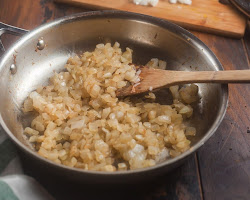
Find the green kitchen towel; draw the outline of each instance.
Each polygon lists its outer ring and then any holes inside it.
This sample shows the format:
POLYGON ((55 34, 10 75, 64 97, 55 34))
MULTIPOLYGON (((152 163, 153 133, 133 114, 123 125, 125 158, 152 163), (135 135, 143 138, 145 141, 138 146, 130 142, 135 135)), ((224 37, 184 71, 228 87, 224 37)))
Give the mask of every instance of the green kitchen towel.
POLYGON ((13 174, 17 174, 15 173, 21 174, 23 173, 21 165, 18 157, 17 156, 16 148, 12 141, 8 138, 1 126, 0 127, 0 176, 8 175, 13 174))
POLYGON ((49 195, 47 191, 40 186, 33 178, 23 175, 11 175, 9 176, 5 176, 0 178, 0 200, 53 200, 53 198, 49 195))
POLYGON ((18 198, 14 193, 7 183, 3 182, 5 181, 0 180, 0 200, 18 200, 18 198))
POLYGON ((23 175, 23 171, 17 154, 15 145, 12 142, 6 135, 4 131, 0 125, 0 200, 49 200, 53 199, 43 187, 32 178, 27 176, 23 175))
POLYGON ((6 139, 1 143, 0 144, 0 172, 1 174, 8 165, 16 156, 16 150, 13 143, 8 139, 6 139))

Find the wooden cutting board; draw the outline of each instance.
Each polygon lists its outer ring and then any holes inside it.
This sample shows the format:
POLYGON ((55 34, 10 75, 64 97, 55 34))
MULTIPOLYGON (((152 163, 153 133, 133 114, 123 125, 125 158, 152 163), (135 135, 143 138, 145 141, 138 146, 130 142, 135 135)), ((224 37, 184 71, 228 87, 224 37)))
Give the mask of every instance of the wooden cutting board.
POLYGON ((54 1, 84 6, 89 8, 100 9, 114 9, 133 12, 149 15, 165 19, 173 22, 184 27, 189 29, 212 33, 230 37, 239 38, 243 37, 245 31, 246 25, 246 18, 234 8, 232 6, 219 3, 218 0, 193 0, 192 5, 176 4, 171 4, 166 0, 160 0, 156 7, 144 6, 137 5, 133 4, 132 0, 56 0, 54 1))

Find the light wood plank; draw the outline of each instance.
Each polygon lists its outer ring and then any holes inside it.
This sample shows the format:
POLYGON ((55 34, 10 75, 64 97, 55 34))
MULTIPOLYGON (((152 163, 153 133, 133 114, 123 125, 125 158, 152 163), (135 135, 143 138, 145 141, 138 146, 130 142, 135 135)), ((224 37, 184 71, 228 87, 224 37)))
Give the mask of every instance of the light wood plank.
POLYGON ((239 38, 243 37, 245 30, 246 25, 246 21, 245 17, 236 10, 229 5, 224 5, 220 3, 216 0, 193 0, 192 6, 180 4, 171 4, 166 0, 160 1, 156 7, 142 6, 133 4, 131 0, 54 0, 60 2, 77 5, 81 5, 87 7, 101 9, 114 9, 133 12, 150 15, 168 20, 176 23, 186 28, 222 35, 227 36, 239 38))

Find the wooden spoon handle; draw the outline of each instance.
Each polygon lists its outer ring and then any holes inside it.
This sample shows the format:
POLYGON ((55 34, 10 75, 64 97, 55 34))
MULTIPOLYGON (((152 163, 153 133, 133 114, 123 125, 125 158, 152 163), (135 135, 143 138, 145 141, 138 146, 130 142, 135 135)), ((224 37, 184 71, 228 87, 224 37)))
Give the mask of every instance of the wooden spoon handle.
POLYGON ((193 72, 185 71, 180 71, 162 70, 156 69, 142 68, 140 76, 141 81, 137 87, 131 85, 118 90, 117 89, 116 96, 126 96, 140 93, 159 88, 168 87, 174 85, 193 83, 250 83, 250 70, 239 70, 217 71, 191 71, 193 72))
POLYGON ((176 76, 175 79, 176 82, 184 84, 187 83, 250 83, 250 70, 230 70, 226 71, 205 71, 189 72, 175 71, 174 75, 176 76))

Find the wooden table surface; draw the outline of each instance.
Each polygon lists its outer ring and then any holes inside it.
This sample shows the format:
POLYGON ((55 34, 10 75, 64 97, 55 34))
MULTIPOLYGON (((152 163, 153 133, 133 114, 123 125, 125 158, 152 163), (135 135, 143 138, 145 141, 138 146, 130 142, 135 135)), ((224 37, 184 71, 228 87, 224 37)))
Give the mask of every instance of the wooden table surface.
MULTIPOLYGON (((99 192, 93 189, 90 193, 83 188, 77 191, 66 188, 59 188, 54 185, 40 180, 39 176, 35 177, 56 199, 128 199, 160 200, 162 199, 171 200, 239 200, 250 200, 250 112, 250 85, 234 85, 229 85, 229 106, 225 118, 212 138, 190 159, 182 166, 171 173, 163 177, 163 181, 157 184, 152 182, 150 187, 141 185, 141 190, 136 189, 125 193, 116 193, 110 188, 103 194, 98 194, 99 192)), ((84 8, 72 7, 65 5, 55 4, 50 0, 0 0, 0 21, 9 24, 30 30, 42 24, 63 16, 75 13, 86 11, 84 8)), ((192 32, 206 44, 216 55, 226 70, 245 69, 249 69, 250 65, 250 32, 249 27, 243 39, 239 40, 221 37, 198 32, 192 32)), ((6 49, 17 39, 17 37, 4 35, 2 38, 6 49)))

